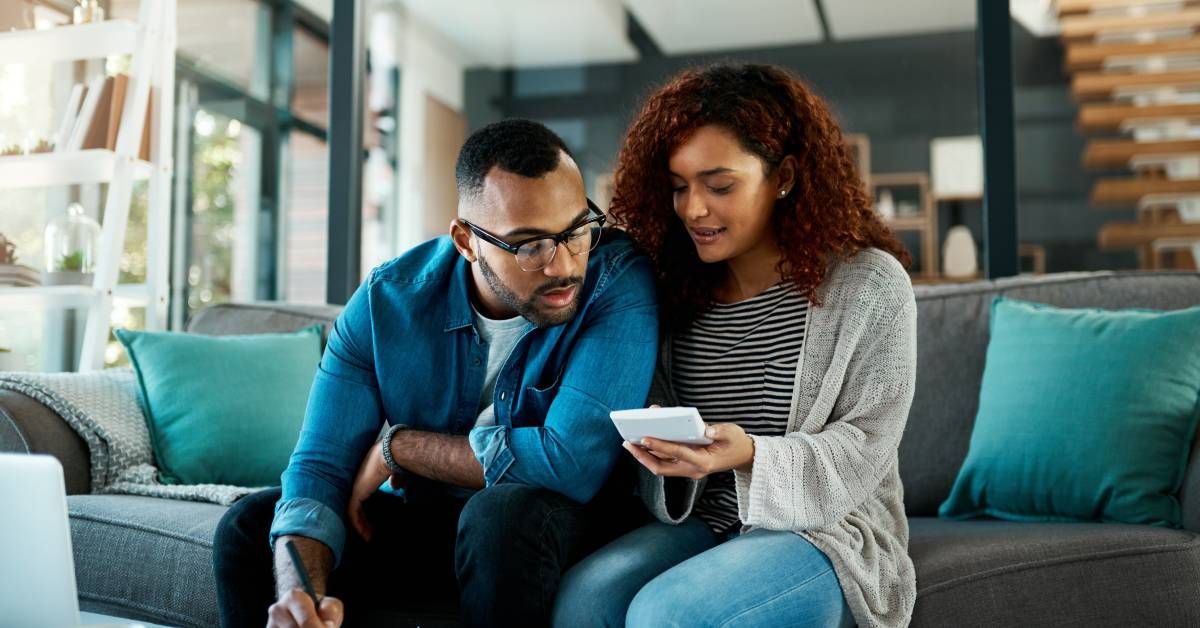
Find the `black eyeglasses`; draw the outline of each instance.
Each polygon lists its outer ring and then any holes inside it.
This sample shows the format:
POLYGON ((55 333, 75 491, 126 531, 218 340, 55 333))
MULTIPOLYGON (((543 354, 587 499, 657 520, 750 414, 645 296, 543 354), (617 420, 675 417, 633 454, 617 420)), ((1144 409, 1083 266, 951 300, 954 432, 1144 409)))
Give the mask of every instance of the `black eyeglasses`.
POLYGON ((521 269, 529 272, 538 271, 552 263, 560 244, 564 244, 571 255, 578 255, 594 249, 599 241, 606 218, 590 199, 587 201, 589 216, 566 230, 557 234, 534 236, 511 244, 464 219, 459 219, 461 223, 482 239, 514 255, 521 269))

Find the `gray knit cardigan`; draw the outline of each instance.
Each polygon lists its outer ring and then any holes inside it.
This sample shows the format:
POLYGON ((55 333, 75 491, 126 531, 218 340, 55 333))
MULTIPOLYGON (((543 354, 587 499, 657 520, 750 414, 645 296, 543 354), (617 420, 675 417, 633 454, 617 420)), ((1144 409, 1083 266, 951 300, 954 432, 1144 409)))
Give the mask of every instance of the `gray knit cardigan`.
MULTIPOLYGON (((901 627, 910 623, 916 595, 915 570, 907 551, 908 529, 898 468, 898 448, 914 394, 916 354, 916 308, 910 280, 902 265, 886 251, 869 249, 835 263, 817 293, 822 306, 811 308, 796 374, 788 426, 785 436, 754 436, 755 454, 750 473, 735 472, 739 515, 745 531, 756 528, 793 531, 810 541, 830 558, 845 596, 859 627, 901 627)), ((704 483, 676 478, 669 483, 641 468, 640 492, 647 506, 660 521, 677 524, 688 517, 704 483)), ((676 406, 670 383, 671 361, 670 342, 664 343, 649 402, 676 406)))

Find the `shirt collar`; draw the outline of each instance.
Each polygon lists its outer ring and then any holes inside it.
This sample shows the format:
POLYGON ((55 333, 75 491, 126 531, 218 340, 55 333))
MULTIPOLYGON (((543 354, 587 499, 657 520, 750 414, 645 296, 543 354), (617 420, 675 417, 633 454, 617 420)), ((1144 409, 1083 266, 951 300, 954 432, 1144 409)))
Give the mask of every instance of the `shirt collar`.
POLYGON ((453 331, 474 325, 473 311, 469 301, 471 281, 470 267, 466 260, 456 254, 457 258, 450 279, 445 332, 453 331))

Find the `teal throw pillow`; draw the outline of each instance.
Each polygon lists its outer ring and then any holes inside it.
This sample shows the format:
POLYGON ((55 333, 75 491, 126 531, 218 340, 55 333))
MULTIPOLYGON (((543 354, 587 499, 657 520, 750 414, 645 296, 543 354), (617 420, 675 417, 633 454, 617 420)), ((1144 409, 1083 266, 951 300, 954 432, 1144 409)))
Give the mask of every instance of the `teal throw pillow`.
POLYGON ((292 333, 227 336, 210 336, 190 333, 142 332, 119 329, 114 332, 124 346, 137 373, 156 462, 162 482, 174 484, 226 484, 249 487, 276 486, 296 442, 321 353, 321 324, 292 333))
POLYGON ((1100 521, 1180 527, 1182 509, 1177 499, 1200 414, 1200 307, 1174 311, 1069 309, 997 297, 991 307, 991 334, 981 388, 979 408, 966 460, 938 515, 956 520, 984 516, 1015 521, 1100 521))

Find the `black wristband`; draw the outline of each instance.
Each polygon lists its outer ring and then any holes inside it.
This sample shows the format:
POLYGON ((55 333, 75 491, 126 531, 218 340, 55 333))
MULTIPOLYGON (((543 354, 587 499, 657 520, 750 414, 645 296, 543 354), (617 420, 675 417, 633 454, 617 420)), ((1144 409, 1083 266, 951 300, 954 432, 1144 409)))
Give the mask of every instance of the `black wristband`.
POLYGON ((396 464, 391 453, 391 443, 395 433, 403 429, 407 429, 407 426, 403 424, 394 424, 385 432, 381 442, 382 454, 386 465, 393 474, 401 474, 405 472, 404 468, 396 464))

